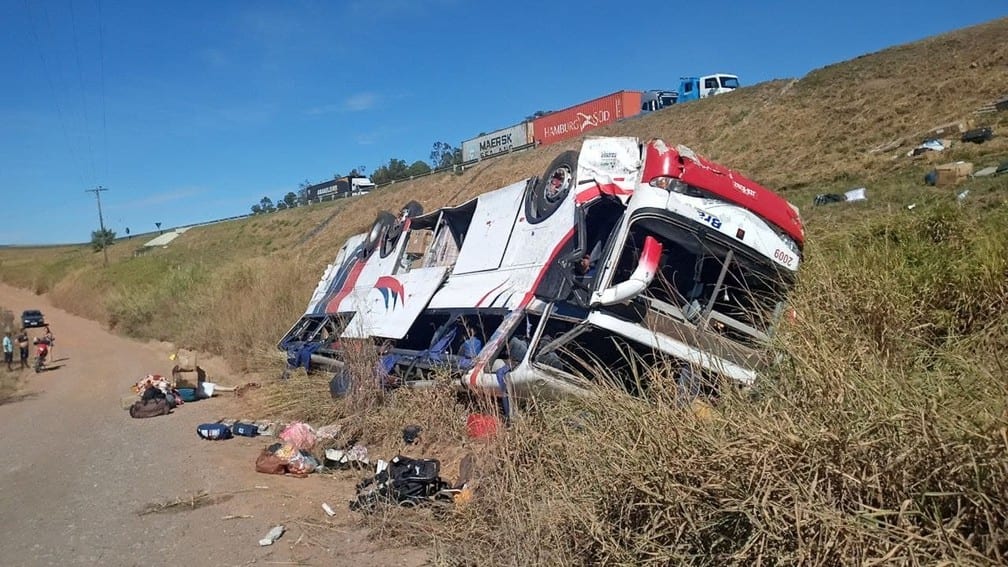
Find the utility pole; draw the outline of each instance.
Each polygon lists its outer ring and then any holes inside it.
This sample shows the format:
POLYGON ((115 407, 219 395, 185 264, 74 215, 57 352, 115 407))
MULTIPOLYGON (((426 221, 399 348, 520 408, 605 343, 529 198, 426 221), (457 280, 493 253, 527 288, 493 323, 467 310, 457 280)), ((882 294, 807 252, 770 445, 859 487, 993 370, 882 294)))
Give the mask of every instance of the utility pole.
POLYGON ((107 191, 108 189, 101 186, 96 187, 98 188, 85 190, 85 192, 94 192, 97 200, 98 210, 102 242, 102 248, 104 256, 104 264, 106 267, 108 263, 107 252, 107 247, 108 243, 104 241, 106 234, 103 219, 100 200, 100 192, 107 191))

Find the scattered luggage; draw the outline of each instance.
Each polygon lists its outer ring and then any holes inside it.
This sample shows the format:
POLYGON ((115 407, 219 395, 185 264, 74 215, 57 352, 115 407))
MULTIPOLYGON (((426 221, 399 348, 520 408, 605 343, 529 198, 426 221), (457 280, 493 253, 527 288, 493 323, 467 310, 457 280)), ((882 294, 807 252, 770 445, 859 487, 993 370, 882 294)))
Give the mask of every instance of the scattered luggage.
POLYGON ((441 498, 450 500, 454 492, 440 476, 440 462, 435 459, 414 459, 402 456, 397 456, 387 463, 381 461, 374 477, 365 479, 358 484, 356 499, 350 502, 350 509, 356 511, 369 511, 382 502, 411 507, 426 502, 441 498))
POLYGON ((963 133, 961 138, 962 142, 967 142, 981 144, 992 139, 993 137, 993 132, 991 127, 982 127, 980 128, 976 128, 963 133))
POLYGON ((230 428, 223 424, 219 423, 206 423, 198 426, 197 429, 197 433, 200 438, 207 440, 223 440, 232 438, 232 433, 230 428))
POLYGON ((129 409, 129 413, 132 418, 146 418, 166 415, 171 412, 168 401, 163 397, 144 400, 137 400, 129 409))
POLYGON ((257 425, 241 422, 236 422, 231 428, 232 434, 247 437, 255 437, 259 435, 259 429, 257 425))
POLYGON ((318 461, 308 452, 297 448, 289 443, 276 443, 264 448, 256 460, 255 467, 257 472, 268 474, 289 474, 300 477, 304 477, 313 472, 319 467, 318 461))

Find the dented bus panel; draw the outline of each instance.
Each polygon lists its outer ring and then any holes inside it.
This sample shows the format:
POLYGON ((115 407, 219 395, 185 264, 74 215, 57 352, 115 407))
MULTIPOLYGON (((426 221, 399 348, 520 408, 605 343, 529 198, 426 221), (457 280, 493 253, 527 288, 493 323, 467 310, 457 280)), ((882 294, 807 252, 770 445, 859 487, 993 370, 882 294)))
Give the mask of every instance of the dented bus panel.
POLYGON ((458 205, 424 213, 416 202, 407 203, 397 215, 381 213, 369 232, 349 238, 325 272, 304 314, 278 344, 293 359, 302 359, 307 349, 312 363, 350 373, 345 363, 352 347, 358 352, 362 341, 381 360, 374 374, 353 379, 378 379, 385 387, 428 385, 435 373, 448 373, 459 387, 506 396, 564 396, 586 391, 602 378, 632 380, 636 365, 672 361, 712 384, 727 381, 750 385, 767 363, 767 347, 803 259, 804 231, 798 209, 773 192, 734 171, 699 156, 686 147, 628 137, 588 137, 579 150, 560 153, 541 176, 521 180, 458 205))

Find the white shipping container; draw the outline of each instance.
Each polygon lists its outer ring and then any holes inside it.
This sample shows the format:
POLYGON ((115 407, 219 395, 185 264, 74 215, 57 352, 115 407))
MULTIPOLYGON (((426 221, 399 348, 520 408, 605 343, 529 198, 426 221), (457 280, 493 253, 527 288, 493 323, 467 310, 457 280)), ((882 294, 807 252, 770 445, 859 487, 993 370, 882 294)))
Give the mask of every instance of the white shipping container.
POLYGON ((499 130, 462 142, 462 154, 464 162, 481 159, 502 153, 507 153, 513 149, 527 145, 530 141, 530 123, 524 122, 517 125, 499 130))

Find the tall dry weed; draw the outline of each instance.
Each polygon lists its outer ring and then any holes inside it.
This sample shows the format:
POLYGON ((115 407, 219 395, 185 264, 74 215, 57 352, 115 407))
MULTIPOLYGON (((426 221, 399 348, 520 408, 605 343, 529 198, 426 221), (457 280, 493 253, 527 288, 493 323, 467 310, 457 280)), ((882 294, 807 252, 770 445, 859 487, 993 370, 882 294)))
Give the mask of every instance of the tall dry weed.
POLYGON ((600 397, 529 409, 502 441, 484 467, 477 504, 450 519, 440 539, 445 564, 780 564, 951 563, 980 565, 1005 561, 1008 550, 1008 391, 1001 351, 988 350, 1006 340, 1006 226, 1001 210, 978 219, 966 209, 935 207, 915 216, 877 216, 843 234, 813 239, 794 301, 798 316, 778 333, 778 362, 752 391, 726 390, 714 408, 681 405, 667 368, 654 368, 643 398, 608 389, 600 397))

